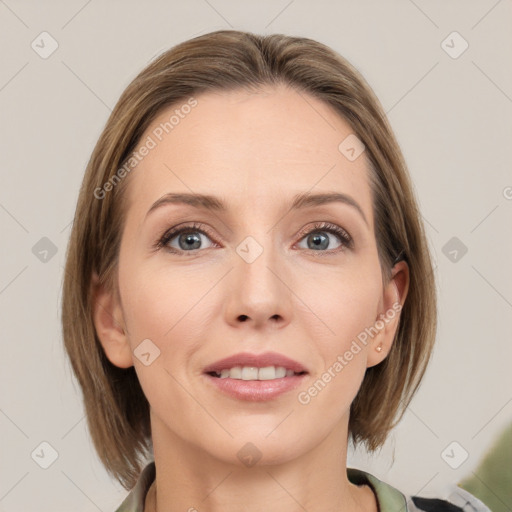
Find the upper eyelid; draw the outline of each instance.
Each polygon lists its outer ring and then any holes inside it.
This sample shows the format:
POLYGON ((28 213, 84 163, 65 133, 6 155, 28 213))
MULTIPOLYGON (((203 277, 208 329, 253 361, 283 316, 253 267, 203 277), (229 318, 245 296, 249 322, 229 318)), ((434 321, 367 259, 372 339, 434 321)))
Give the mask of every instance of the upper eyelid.
POLYGON ((343 233, 348 239, 352 240, 352 237, 348 231, 344 228, 332 222, 324 221, 315 221, 313 226, 306 227, 302 229, 298 232, 298 235, 306 235, 312 232, 324 230, 333 234, 338 234, 343 237, 343 233), (337 232, 341 230, 341 234, 337 232))

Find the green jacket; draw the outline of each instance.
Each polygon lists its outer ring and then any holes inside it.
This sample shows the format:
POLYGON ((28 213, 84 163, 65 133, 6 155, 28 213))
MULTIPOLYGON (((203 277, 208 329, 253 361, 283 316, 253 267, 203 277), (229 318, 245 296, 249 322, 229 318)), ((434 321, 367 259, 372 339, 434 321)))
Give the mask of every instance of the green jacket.
MULTIPOLYGON (((357 485, 365 484, 370 485, 376 495, 380 512, 415 512, 426 511, 453 512, 470 510, 472 512, 491 512, 482 502, 468 492, 454 485, 454 490, 449 497, 449 501, 405 495, 393 487, 370 474, 361 470, 353 468, 347 468, 347 475, 350 482, 357 485)), ((155 465, 153 460, 144 468, 135 486, 115 512, 143 512, 146 495, 155 478, 155 465)))

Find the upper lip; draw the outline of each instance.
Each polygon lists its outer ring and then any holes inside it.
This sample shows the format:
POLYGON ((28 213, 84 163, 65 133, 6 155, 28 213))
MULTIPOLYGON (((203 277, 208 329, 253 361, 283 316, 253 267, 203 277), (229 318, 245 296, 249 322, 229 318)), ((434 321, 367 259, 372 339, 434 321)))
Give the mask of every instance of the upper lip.
POLYGON ((229 369, 237 366, 256 367, 260 368, 272 366, 281 367, 294 371, 296 373, 307 372, 307 370, 298 362, 278 353, 272 352, 266 352, 261 354, 239 353, 217 361, 207 366, 204 370, 205 373, 215 372, 219 372, 225 369, 229 369))

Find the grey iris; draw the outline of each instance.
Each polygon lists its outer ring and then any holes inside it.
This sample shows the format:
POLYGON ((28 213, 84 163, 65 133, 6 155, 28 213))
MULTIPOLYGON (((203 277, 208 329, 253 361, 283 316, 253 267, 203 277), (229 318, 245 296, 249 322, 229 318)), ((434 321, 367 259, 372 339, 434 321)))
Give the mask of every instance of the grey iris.
POLYGON ((321 233, 318 233, 308 237, 308 248, 315 250, 319 249, 325 249, 327 248, 329 243, 329 239, 325 234, 321 233), (323 241, 322 239, 323 236, 323 241))
POLYGON ((184 234, 186 235, 181 235, 179 238, 179 244, 181 249, 198 249, 201 243, 201 241, 200 236, 199 236, 195 234, 184 234), (182 241, 185 240, 184 244, 182 241))

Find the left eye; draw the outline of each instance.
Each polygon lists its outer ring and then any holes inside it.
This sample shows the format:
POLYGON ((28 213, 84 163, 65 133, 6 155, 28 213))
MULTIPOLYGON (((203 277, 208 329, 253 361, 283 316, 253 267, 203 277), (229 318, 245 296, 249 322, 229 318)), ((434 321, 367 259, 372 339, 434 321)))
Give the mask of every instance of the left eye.
POLYGON ((304 236, 302 240, 305 240, 307 243, 307 247, 301 247, 316 251, 328 249, 337 249, 344 244, 340 241, 340 235, 325 230, 323 231, 313 231, 304 236), (334 247, 329 247, 333 239, 338 245, 334 247))

